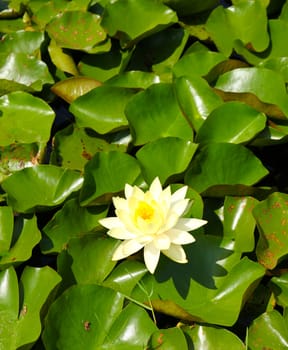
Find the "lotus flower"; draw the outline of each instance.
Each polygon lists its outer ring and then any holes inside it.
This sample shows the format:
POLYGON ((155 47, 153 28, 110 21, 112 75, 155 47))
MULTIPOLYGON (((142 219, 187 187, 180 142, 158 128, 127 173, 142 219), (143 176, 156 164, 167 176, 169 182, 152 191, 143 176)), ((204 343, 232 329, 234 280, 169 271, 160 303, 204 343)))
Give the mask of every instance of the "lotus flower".
POLYGON ((144 247, 144 261, 148 270, 153 274, 158 264, 161 252, 174 261, 178 263, 186 263, 187 261, 185 252, 181 245, 193 243, 195 239, 188 231, 195 230, 207 223, 207 221, 194 218, 181 218, 189 204, 189 199, 185 198, 187 190, 187 186, 182 187, 172 194, 169 186, 163 190, 158 176, 152 183, 148 191, 144 192, 138 187, 126 184, 125 189, 125 198, 117 197, 113 197, 113 203, 115 207, 116 217, 110 217, 99 220, 100 224, 110 230, 106 233, 111 237, 122 240, 121 244, 117 247, 113 255, 112 260, 116 261, 127 257, 139 251, 144 247))

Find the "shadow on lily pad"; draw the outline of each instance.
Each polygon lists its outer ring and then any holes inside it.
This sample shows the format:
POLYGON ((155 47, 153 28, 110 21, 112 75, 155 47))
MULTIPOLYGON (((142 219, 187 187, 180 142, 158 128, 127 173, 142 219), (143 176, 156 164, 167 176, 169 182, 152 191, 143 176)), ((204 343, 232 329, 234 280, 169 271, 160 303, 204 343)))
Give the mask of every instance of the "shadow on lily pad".
POLYGON ((219 277, 226 276, 228 273, 224 267, 217 263, 229 257, 233 252, 230 250, 220 247, 221 242, 221 238, 216 236, 199 234, 201 235, 195 235, 196 241, 190 245, 184 246, 188 260, 188 264, 178 264, 163 256, 162 257, 155 275, 157 282, 162 283, 172 278, 174 285, 181 297, 185 299, 187 297, 190 287, 191 280, 192 280, 209 289, 217 289, 214 279, 214 277, 219 277))

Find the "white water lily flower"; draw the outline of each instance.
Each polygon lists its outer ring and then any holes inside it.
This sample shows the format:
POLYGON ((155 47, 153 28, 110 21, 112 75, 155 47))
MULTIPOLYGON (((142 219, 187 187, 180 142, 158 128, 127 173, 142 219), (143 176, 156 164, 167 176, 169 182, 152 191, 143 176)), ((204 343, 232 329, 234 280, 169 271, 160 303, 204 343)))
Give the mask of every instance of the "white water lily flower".
POLYGON ((181 245, 189 244, 195 241, 194 237, 186 231, 194 230, 207 223, 207 221, 194 218, 181 218, 189 203, 189 199, 184 199, 187 191, 187 186, 181 188, 171 195, 170 186, 163 190, 158 176, 152 183, 148 191, 144 192, 138 187, 126 184, 125 189, 125 195, 126 199, 118 197, 113 197, 113 203, 115 207, 116 217, 110 217, 99 220, 100 224, 108 229, 107 235, 124 241, 117 247, 111 260, 119 260, 127 257, 135 253, 144 247, 144 261, 149 271, 154 273, 160 257, 160 251, 174 261, 180 263, 186 263, 187 261, 185 252, 181 245))

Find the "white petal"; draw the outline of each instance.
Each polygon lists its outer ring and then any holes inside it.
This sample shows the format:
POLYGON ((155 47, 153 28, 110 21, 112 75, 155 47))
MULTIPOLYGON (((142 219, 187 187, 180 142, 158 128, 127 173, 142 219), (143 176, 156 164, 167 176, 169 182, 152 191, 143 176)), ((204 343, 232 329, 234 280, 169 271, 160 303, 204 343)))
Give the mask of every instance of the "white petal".
POLYGON ((162 202, 166 203, 170 205, 171 201, 171 189, 169 185, 168 187, 163 190, 160 196, 160 198, 161 202, 162 202))
POLYGON ((121 226, 123 226, 121 222, 118 217, 109 217, 101 219, 98 222, 103 226, 106 228, 111 229, 121 226))
POLYGON ((139 187, 135 186, 134 185, 133 190, 131 194, 131 197, 134 197, 139 200, 143 200, 145 194, 139 187))
POLYGON ((127 184, 126 183, 124 191, 126 199, 127 198, 128 198, 132 195, 133 189, 133 187, 131 185, 127 184))
POLYGON ((157 249, 161 250, 165 250, 169 249, 170 245, 170 238, 165 234, 159 234, 161 235, 156 235, 153 241, 157 249))
POLYGON ((179 216, 175 213, 171 213, 171 211, 166 219, 165 226, 164 224, 162 229, 161 227, 161 232, 164 232, 169 230, 173 228, 174 228, 175 224, 176 226, 179 220, 179 216))
POLYGON ((168 250, 162 251, 162 253, 172 260, 179 263, 187 263, 186 255, 184 249, 179 245, 171 244, 170 248, 168 250))
POLYGON ((133 240, 126 240, 121 243, 116 249, 113 255, 112 260, 120 260, 129 256, 135 253, 140 250, 143 246, 143 245, 132 239, 133 240))
POLYGON ((176 202, 180 200, 183 200, 185 198, 187 191, 188 187, 187 186, 183 186, 185 187, 182 187, 176 191, 172 194, 171 199, 172 203, 176 202))
POLYGON ((172 204, 170 209, 172 213, 173 212, 177 213, 178 216, 182 216, 182 215, 185 211, 189 203, 189 199, 182 199, 172 204))
POLYGON ((162 186, 160 181, 158 177, 156 177, 153 181, 151 185, 150 184, 149 192, 154 196, 152 197, 156 200, 158 200, 160 195, 161 195, 162 191, 162 186))
POLYGON ((127 212, 128 208, 128 203, 126 199, 119 197, 113 197, 112 200, 114 205, 117 211, 118 210, 126 210, 127 212))
POLYGON ((204 225, 208 222, 205 220, 193 218, 180 218, 174 228, 177 229, 187 231, 195 230, 204 225))
POLYGON ((172 243, 180 245, 185 244, 189 244, 194 242, 195 240, 195 238, 190 234, 188 232, 176 229, 172 229, 167 232, 166 233, 166 234, 169 238, 171 242, 172 243))
POLYGON ((131 214, 129 212, 120 210, 116 210, 116 214, 118 217, 122 225, 122 227, 124 226, 128 231, 136 233, 138 231, 134 224, 134 223, 132 220, 131 214))
POLYGON ((160 255, 160 250, 156 248, 152 241, 144 247, 144 261, 147 268, 152 274, 154 273, 156 268, 159 261, 160 255))
POLYGON ((135 234, 134 234, 122 227, 116 227, 111 229, 106 233, 110 236, 116 239, 127 240, 127 239, 131 239, 135 238, 135 234))

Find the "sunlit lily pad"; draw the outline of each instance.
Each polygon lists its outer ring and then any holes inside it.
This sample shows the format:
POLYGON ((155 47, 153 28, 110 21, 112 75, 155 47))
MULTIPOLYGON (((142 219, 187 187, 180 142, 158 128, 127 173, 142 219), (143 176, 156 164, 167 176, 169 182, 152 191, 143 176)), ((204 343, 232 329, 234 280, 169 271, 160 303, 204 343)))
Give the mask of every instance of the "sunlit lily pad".
POLYGON ((248 2, 243 0, 233 2, 233 5, 226 8, 222 6, 217 6, 210 15, 206 25, 207 29, 218 48, 222 52, 227 56, 230 55, 234 46, 234 41, 241 40, 244 45, 249 44, 258 52, 267 49, 269 42, 269 38, 267 30, 267 21, 266 8, 269 2, 267 1, 258 1, 248 2))
POLYGON ((43 151, 36 143, 30 144, 12 144, 8 146, 4 147, 0 147, 0 183, 8 176, 12 173, 20 170, 26 167, 30 167, 36 165, 40 162, 43 151))
POLYGON ((40 50, 40 46, 44 40, 44 36, 43 32, 30 31, 26 31, 22 30, 23 31, 19 31, 12 33, 8 34, 2 37, 0 44, 1 53, 5 53, 10 54, 11 52, 18 53, 23 53, 36 56, 39 55, 40 50))
POLYGON ((192 233, 197 240, 193 243, 185 246, 188 262, 187 264, 178 264, 163 256, 154 275, 146 274, 132 293, 132 297, 148 304, 152 304, 155 309, 178 318, 193 321, 207 322, 212 324, 231 325, 235 323, 239 315, 243 300, 252 292, 260 278, 265 274, 265 268, 247 258, 240 259, 241 254, 232 251, 233 242, 229 239, 224 240, 220 237, 192 233))
POLYGON ((287 119, 288 109, 288 99, 284 79, 278 72, 265 68, 260 68, 253 67, 249 68, 241 68, 235 69, 220 76, 216 84, 216 88, 226 92, 240 94, 247 93, 255 95, 261 102, 276 105, 283 113, 281 116, 282 119, 287 119))
POLYGON ((4 239, 0 237, 1 246, 2 244, 6 247, 6 251, 0 251, 0 269, 6 268, 13 264, 16 264, 28 260, 32 254, 32 250, 41 239, 41 234, 37 226, 36 217, 27 218, 20 216, 16 217, 13 221, 13 215, 11 207, 1 207, 0 216, 1 222, 0 223, 0 227, 4 228, 6 236, 4 239), (10 220, 9 227, 7 225, 10 220))
POLYGON ((140 167, 136 159, 127 154, 114 151, 109 152, 97 152, 94 156, 86 165, 84 171, 84 181, 80 196, 80 201, 81 205, 104 204, 109 203, 113 195, 123 191, 126 183, 133 185, 140 174, 140 167))
POLYGON ((161 137, 177 137, 188 140, 193 139, 193 132, 191 128, 183 115, 179 106, 171 84, 154 84, 144 91, 137 94, 128 102, 125 110, 125 114, 129 122, 133 139, 134 145, 141 145, 155 140, 161 137))
POLYGON ((104 85, 91 90, 82 96, 73 101, 73 102, 70 106, 70 111, 75 115, 76 123, 79 127, 85 127, 90 128, 101 134, 105 134, 128 126, 128 122, 125 115, 124 111, 127 103, 135 93, 132 89, 110 86, 104 86, 104 85), (107 102, 111 100, 111 104, 107 102))
POLYGON ((124 296, 111 289, 94 284, 86 285, 77 285, 69 289, 57 299, 50 309, 46 321, 46 325, 43 337, 46 350, 54 350, 59 345, 63 350, 74 349, 93 348, 106 349, 110 348, 119 349, 127 349, 141 350, 148 340, 150 336, 157 328, 146 312, 138 306, 131 304, 123 308, 124 296))
POLYGON ((24 169, 15 173, 3 181, 2 186, 8 197, 8 202, 16 211, 23 212, 33 212, 36 207, 49 208, 60 204, 70 195, 74 192, 79 190, 83 182, 83 178, 79 172, 50 165, 40 165, 24 169))
POLYGON ((109 35, 114 36, 119 33, 123 45, 127 45, 132 39, 133 41, 145 37, 149 33, 157 32, 164 28, 169 26, 177 21, 177 15, 172 9, 158 2, 151 0, 147 0, 144 2, 140 2, 136 0, 126 0, 122 1, 110 2, 106 5, 101 24, 107 31, 109 35))
POLYGON ((253 211, 253 214, 256 220, 260 235, 256 251, 259 262, 269 269, 273 269, 277 264, 280 259, 288 253, 287 245, 288 239, 288 233, 287 229, 288 221, 288 194, 280 193, 275 192, 266 199, 258 204, 253 211))
POLYGON ((0 145, 5 146, 16 143, 25 143, 29 144, 34 142, 45 143, 49 140, 52 124, 54 120, 55 114, 51 107, 43 100, 25 92, 14 92, 0 97, 0 145))
POLYGON ((178 138, 168 137, 166 138, 162 138, 144 145, 136 154, 138 160, 142 169, 143 175, 147 183, 151 183, 157 175, 163 184, 170 177, 174 175, 176 177, 185 171, 189 164, 197 148, 197 145, 191 142, 178 138), (161 163, 161 169, 157 165, 161 163), (171 157, 171 152, 173 152, 173 157, 171 157))
POLYGON ((78 199, 71 199, 65 203, 61 209, 56 213, 43 229, 44 234, 41 243, 41 248, 44 253, 59 252, 64 249, 66 249, 70 239, 80 237, 99 227, 99 220, 107 215, 108 210, 108 206, 84 207, 80 207, 78 199))
POLYGON ((21 52, 16 53, 10 53, 9 55, 0 53, 0 79, 1 85, 3 85, 0 89, 0 94, 2 95, 16 90, 20 90, 41 91, 44 84, 52 84, 54 81, 48 70, 47 65, 42 61, 34 57, 21 52), (8 81, 11 81, 11 85, 8 84, 8 81))
POLYGON ((93 47, 102 42, 106 39, 106 34, 100 24, 100 17, 90 12, 76 11, 66 11, 51 20, 47 26, 46 29, 49 35, 54 39, 58 46, 78 50, 82 50, 88 52, 93 52, 93 47))
POLYGON ((197 135, 196 142, 204 144, 211 142, 219 142, 242 143, 248 142, 252 139, 261 131, 265 128, 266 122, 266 116, 260 112, 243 103, 237 102, 227 102, 212 111, 201 127, 197 135))
POLYGON ((52 92, 67 102, 70 103, 79 97, 87 93, 91 90, 101 85, 101 82, 91 78, 87 77, 82 77, 78 76, 76 77, 72 77, 58 82, 51 87, 52 92))
POLYGON ((115 151, 120 151, 125 152, 127 149, 127 144, 123 144, 115 142, 110 143, 92 130, 90 130, 83 128, 78 128, 70 124, 68 127, 56 133, 54 140, 54 145, 51 157, 51 163, 55 165, 61 165, 66 168, 83 170, 86 163, 94 156, 96 152, 115 151))
POLYGON ((42 308, 50 293, 61 280, 60 276, 51 268, 47 266, 41 268, 35 267, 31 267, 25 266, 18 283, 16 272, 13 267, 8 268, 0 273, 0 306, 1 304, 0 320, 1 324, 0 329, 0 346, 4 349, 15 349, 35 343, 41 332, 41 327, 40 310, 43 312, 42 308))

